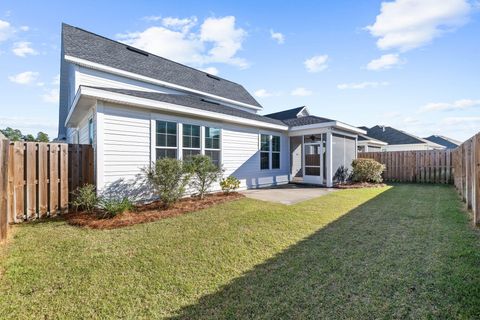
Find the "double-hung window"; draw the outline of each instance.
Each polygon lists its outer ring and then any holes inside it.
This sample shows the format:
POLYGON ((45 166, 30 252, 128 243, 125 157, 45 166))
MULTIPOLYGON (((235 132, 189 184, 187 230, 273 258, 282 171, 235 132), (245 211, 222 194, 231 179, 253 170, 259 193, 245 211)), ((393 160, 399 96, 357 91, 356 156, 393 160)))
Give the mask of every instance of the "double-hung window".
POLYGON ((195 125, 183 124, 183 160, 188 160, 186 159, 193 157, 191 156, 199 155, 201 151, 200 126, 195 125))
POLYGON ((280 169, 280 151, 281 145, 280 140, 280 136, 276 136, 261 134, 260 139, 260 167, 262 170, 273 169, 280 169))
POLYGON ((270 169, 270 137, 269 135, 261 134, 260 149, 260 166, 261 170, 270 169))
POLYGON ((160 121, 156 121, 156 159, 163 158, 170 158, 177 159, 177 124, 174 122, 160 121))
POLYGON ((205 136, 204 141, 205 155, 211 158, 212 162, 217 166, 220 166, 220 129, 208 127, 205 127, 205 136))

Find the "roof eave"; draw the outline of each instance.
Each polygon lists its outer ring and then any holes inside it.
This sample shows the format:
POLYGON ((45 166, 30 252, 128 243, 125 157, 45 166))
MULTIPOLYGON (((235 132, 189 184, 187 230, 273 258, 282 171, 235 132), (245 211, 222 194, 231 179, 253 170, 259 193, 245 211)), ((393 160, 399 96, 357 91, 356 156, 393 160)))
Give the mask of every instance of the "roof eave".
POLYGON ((81 110, 78 109, 83 98, 87 98, 133 106, 160 111, 165 111, 206 118, 218 120, 224 122, 228 122, 264 128, 284 131, 288 131, 288 126, 259 121, 235 116, 227 115, 215 112, 202 110, 170 103, 153 100, 145 98, 135 97, 120 93, 111 92, 95 88, 83 87, 81 86, 78 90, 71 108, 66 120, 65 125, 68 127, 75 127, 78 121, 71 121, 81 110))
POLYGON ((239 106, 248 108, 256 110, 263 110, 263 107, 249 104, 242 102, 219 96, 182 86, 178 85, 168 82, 155 79, 145 76, 100 64, 83 59, 68 55, 64 55, 64 59, 69 62, 75 64, 85 67, 121 76, 145 82, 154 84, 173 89, 185 92, 198 94, 214 99, 239 106))

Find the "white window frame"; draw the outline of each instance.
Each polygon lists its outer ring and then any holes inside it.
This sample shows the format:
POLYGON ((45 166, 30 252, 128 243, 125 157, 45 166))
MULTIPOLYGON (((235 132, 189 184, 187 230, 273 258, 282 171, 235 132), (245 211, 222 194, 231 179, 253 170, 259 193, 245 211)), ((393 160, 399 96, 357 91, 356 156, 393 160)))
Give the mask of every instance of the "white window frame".
POLYGON ((179 142, 181 142, 179 138, 179 130, 181 130, 181 124, 175 121, 160 119, 156 119, 154 120, 153 121, 153 146, 154 152, 152 157, 154 162, 155 161, 157 160, 157 150, 160 149, 165 149, 176 150, 176 158, 179 159, 179 142), (156 130, 157 126, 157 122, 160 122, 175 123, 176 127, 176 142, 177 146, 175 147, 163 146, 158 146, 157 143, 157 132, 156 130))
MULTIPOLYGON (((183 151, 186 150, 190 150, 199 151, 199 154, 202 154, 202 145, 203 147, 202 138, 202 130, 203 126, 201 125, 196 124, 184 123, 182 121, 181 125, 182 129, 181 134, 181 159, 183 159, 183 151), (199 127, 199 148, 187 147, 183 146, 183 141, 184 135, 183 130, 185 125, 191 126, 195 126, 199 127)), ((179 153, 177 150, 177 154, 179 153)))
POLYGON ((223 165, 222 164, 222 129, 218 127, 210 126, 206 125, 201 127, 201 131, 202 141, 201 145, 202 147, 202 155, 205 155, 205 151, 215 151, 219 153, 219 166, 223 165), (206 140, 206 129, 207 127, 213 129, 218 129, 219 131, 219 147, 218 149, 212 148, 207 148, 205 138, 206 140))
POLYGON ((259 145, 258 143, 259 151, 259 158, 260 156, 259 166, 261 171, 270 170, 280 170, 282 165, 281 154, 282 148, 282 136, 278 134, 264 133, 260 133, 258 137, 259 137, 259 145), (262 168, 261 165, 261 154, 263 153, 268 153, 269 157, 269 161, 268 168, 262 168), (261 148, 262 140, 262 136, 268 136, 269 147, 269 151, 262 151, 261 148), (273 153, 278 153, 280 158, 279 160, 280 164, 281 165, 277 168, 273 168, 272 163, 273 157, 273 153), (272 141, 274 136, 279 138, 280 146, 280 151, 273 151, 273 145, 272 141))

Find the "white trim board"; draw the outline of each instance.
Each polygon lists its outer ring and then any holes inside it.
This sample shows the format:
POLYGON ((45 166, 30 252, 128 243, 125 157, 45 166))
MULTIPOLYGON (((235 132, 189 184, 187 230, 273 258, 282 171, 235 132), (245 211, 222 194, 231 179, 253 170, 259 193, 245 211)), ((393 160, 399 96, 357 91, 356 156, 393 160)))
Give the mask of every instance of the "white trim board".
POLYGON ((289 130, 287 125, 280 125, 254 120, 229 115, 221 114, 216 112, 200 110, 195 108, 187 107, 169 103, 131 96, 124 94, 111 92, 94 88, 80 87, 75 97, 74 102, 67 117, 65 124, 68 128, 71 119, 82 96, 115 103, 140 107, 152 110, 163 111, 189 115, 192 116, 201 117, 218 120, 224 122, 229 122, 257 127, 285 131, 289 130))
POLYGON ((69 62, 90 68, 106 72, 117 75, 158 85, 178 90, 202 95, 214 99, 225 102, 244 107, 250 108, 256 110, 262 110, 262 108, 257 106, 222 97, 217 95, 212 94, 168 82, 159 80, 145 76, 126 71, 96 63, 84 59, 73 57, 74 56, 65 55, 65 60, 69 62))

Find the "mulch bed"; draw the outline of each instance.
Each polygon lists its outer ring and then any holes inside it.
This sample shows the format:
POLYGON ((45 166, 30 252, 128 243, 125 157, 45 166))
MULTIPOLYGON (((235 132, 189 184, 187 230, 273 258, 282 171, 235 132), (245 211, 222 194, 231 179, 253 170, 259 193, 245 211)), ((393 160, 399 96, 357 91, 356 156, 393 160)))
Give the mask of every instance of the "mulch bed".
POLYGON ((383 183, 370 183, 362 182, 364 183, 357 182, 359 183, 348 183, 336 185, 335 188, 342 189, 350 189, 369 188, 375 188, 386 187, 387 185, 383 183))
POLYGON ((132 225, 142 223, 150 222, 208 208, 214 205, 245 197, 239 193, 232 193, 228 194, 220 193, 206 195, 204 199, 200 200, 199 198, 191 197, 182 199, 170 208, 166 209, 162 209, 161 203, 157 201, 137 207, 135 211, 131 212, 126 212, 109 219, 101 218, 97 215, 84 212, 75 212, 64 215, 66 221, 71 225, 96 229, 113 229, 132 225))

